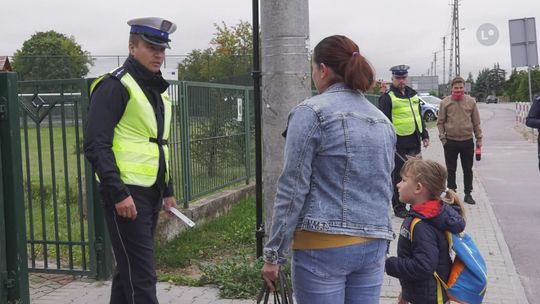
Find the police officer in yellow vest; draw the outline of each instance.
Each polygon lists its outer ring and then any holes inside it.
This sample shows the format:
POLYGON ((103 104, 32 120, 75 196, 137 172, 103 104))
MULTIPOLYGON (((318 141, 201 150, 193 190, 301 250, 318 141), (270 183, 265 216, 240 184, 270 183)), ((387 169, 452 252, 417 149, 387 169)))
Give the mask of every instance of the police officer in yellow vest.
POLYGON ((395 163, 395 168, 392 174, 394 187, 394 194, 392 200, 392 205, 396 216, 403 218, 407 215, 406 205, 399 201, 399 196, 396 185, 401 180, 400 171, 407 156, 420 156, 422 142, 425 148, 429 145, 429 136, 422 117, 419 99, 416 91, 407 85, 408 70, 410 66, 404 65, 398 65, 391 68, 392 76, 392 83, 388 91, 380 96, 379 101, 379 108, 393 123, 397 136, 395 163))
POLYGON ((176 205, 169 168, 169 151, 168 144, 171 120, 171 101, 167 93, 168 84, 161 75, 160 68, 165 58, 165 49, 169 47, 169 35, 176 30, 176 24, 161 18, 150 17, 130 20, 129 56, 122 66, 97 79, 91 86, 91 98, 85 134, 84 145, 85 155, 92 165, 98 177, 101 197, 104 206, 109 233, 115 256, 117 266, 113 275, 110 303, 158 303, 156 295, 156 276, 154 264, 154 233, 160 210, 167 210, 176 205))

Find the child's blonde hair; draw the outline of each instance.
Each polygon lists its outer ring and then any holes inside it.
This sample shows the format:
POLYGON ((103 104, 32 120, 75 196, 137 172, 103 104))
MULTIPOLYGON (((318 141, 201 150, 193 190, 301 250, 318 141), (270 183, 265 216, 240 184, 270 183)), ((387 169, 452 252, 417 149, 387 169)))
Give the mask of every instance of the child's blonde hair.
POLYGON ((446 188, 447 172, 446 168, 438 162, 431 160, 425 160, 414 157, 410 157, 405 163, 400 172, 401 176, 406 176, 423 185, 429 192, 432 199, 440 199, 449 204, 457 204, 460 208, 460 214, 465 218, 465 210, 463 204, 456 193, 452 190, 446 188))

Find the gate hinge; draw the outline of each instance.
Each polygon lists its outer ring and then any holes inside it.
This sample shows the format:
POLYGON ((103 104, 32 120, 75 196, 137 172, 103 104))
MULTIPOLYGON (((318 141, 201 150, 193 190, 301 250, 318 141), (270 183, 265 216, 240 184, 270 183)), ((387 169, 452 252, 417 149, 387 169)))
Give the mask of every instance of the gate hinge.
POLYGON ((14 288, 16 284, 15 279, 10 278, 7 272, 3 272, 0 277, 1 279, 2 287, 6 289, 10 289, 14 288))
POLYGON ((100 237, 99 237, 95 239, 94 245, 96 253, 99 254, 104 251, 104 243, 102 238, 100 237))
POLYGON ((6 102, 7 104, 7 99, 3 96, 1 96, 0 99, 0 120, 4 120, 6 118, 7 114, 7 107, 6 102))
POLYGON ((4 283, 4 285, 7 289, 11 289, 15 287, 15 280, 13 279, 6 279, 4 283))

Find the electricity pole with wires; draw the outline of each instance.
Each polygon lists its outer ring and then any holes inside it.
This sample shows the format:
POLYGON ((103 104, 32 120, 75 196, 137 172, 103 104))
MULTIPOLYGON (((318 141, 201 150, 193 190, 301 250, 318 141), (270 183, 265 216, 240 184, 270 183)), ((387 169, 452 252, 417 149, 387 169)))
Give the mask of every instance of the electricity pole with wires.
POLYGON ((460 30, 459 25, 459 0, 454 0, 453 11, 453 31, 454 35, 455 59, 455 74, 456 76, 460 76, 460 43, 459 34, 460 30))

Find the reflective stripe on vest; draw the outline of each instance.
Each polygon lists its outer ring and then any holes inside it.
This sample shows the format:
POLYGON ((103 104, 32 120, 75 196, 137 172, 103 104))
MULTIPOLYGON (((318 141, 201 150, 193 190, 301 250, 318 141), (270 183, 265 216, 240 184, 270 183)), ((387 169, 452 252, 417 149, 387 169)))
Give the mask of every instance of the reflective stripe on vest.
POLYGON ((401 136, 405 136, 413 134, 415 130, 415 119, 419 132, 422 133, 423 131, 421 120, 421 116, 418 110, 420 101, 417 95, 415 95, 409 99, 405 98, 398 98, 392 90, 388 93, 392 103, 392 121, 397 135, 401 136))
MULTIPOLYGON (((129 73, 125 73, 120 79, 121 82, 128 91, 130 98, 127 103, 122 117, 115 127, 112 148, 120 174, 120 178, 125 184, 149 187, 156 183, 159 166, 159 147, 158 143, 150 141, 150 138, 157 138, 158 129, 154 111, 150 102, 140 87, 129 73)), ((172 103, 166 91, 161 94, 164 106, 164 122, 163 139, 168 140, 170 132, 171 112, 172 103)), ((169 150, 167 145, 163 145, 166 166, 165 177, 165 183, 168 183, 169 173, 169 150)), ((95 87, 104 77, 102 76, 95 80, 91 86, 91 92, 95 87)))

